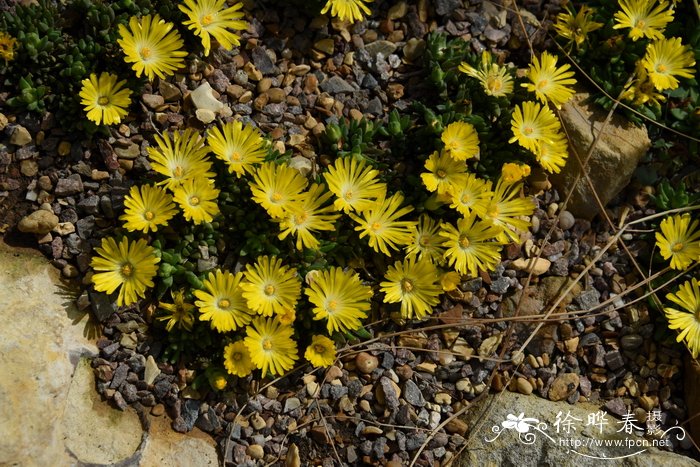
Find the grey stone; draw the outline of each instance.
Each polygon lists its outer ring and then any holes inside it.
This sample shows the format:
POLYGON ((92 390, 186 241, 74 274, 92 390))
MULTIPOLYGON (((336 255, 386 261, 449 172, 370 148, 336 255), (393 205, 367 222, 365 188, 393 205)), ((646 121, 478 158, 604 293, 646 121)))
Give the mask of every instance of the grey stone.
POLYGON ((81 178, 79 174, 74 174, 66 178, 58 179, 54 192, 56 196, 61 197, 69 196, 77 194, 83 192, 83 184, 81 178))
POLYGON ((252 49, 251 56, 252 60, 257 69, 264 74, 270 74, 275 73, 277 69, 274 63, 263 48, 259 46, 257 46, 252 49))
POLYGON ((319 85, 322 90, 331 94, 341 93, 345 93, 354 92, 355 88, 346 81, 340 77, 335 75, 330 78, 323 81, 319 85))
POLYGON ((199 415, 200 401, 192 399, 186 399, 183 405, 182 413, 182 417, 184 421, 186 429, 189 433, 193 428, 199 415))
POLYGON ((618 350, 614 350, 605 354, 605 361, 608 367, 609 368, 614 371, 618 369, 623 367, 625 363, 624 358, 618 350))
POLYGON ((99 210, 99 204, 100 198, 96 195, 90 195, 79 202, 77 206, 86 214, 93 215, 98 214, 99 210))
MULTIPOLYGON (((377 96, 368 102, 366 112, 370 114, 377 115, 381 115, 383 112, 383 105, 381 101, 377 96)), ((367 77, 363 81, 363 86, 367 78, 367 77)), ((379 84, 375 81, 375 86, 379 84)), ((371 76, 370 74, 366 76, 371 76)))
POLYGON ((434 4, 436 13, 441 16, 448 15, 452 14, 457 8, 463 7, 463 2, 460 0, 435 0, 434 4))
POLYGON ((506 277, 501 277, 491 282, 490 291, 497 293, 502 294, 506 293, 510 286, 510 280, 506 277))
POLYGON ((117 307, 107 294, 91 290, 88 292, 92 311, 99 322, 103 322, 117 311, 117 307))
POLYGON ((418 407, 424 407, 426 402, 424 398, 422 393, 417 385, 411 380, 407 380, 404 386, 403 392, 403 396, 406 401, 413 406, 418 407))
POLYGON ((574 299, 577 304, 584 310, 589 310, 593 308, 599 304, 600 294, 598 290, 594 288, 589 289, 584 291, 580 294, 574 299))
POLYGON ((79 237, 83 239, 87 239, 91 236, 93 231, 95 227, 95 217, 91 215, 77 221, 76 226, 79 237))
POLYGON ((397 45, 395 43, 385 40, 377 40, 365 46, 366 50, 375 61, 379 53, 386 57, 393 53, 397 49, 397 45))

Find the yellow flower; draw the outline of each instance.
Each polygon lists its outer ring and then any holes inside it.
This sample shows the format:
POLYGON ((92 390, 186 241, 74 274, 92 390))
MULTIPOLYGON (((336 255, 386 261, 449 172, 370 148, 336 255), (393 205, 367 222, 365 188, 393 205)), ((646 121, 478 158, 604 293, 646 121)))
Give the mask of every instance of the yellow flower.
POLYGON ((249 125, 244 125, 240 120, 224 124, 222 130, 218 128, 212 128, 207 131, 207 142, 213 153, 220 159, 226 162, 230 173, 235 172, 239 179, 245 172, 252 174, 254 165, 262 162, 266 154, 263 137, 257 129, 249 125))
POLYGON ((130 243, 127 238, 123 237, 119 244, 112 238, 103 238, 100 247, 94 248, 98 256, 92 258, 91 265, 94 270, 99 271, 92 276, 92 280, 95 286, 95 290, 111 294, 119 287, 119 294, 117 300, 118 306, 134 304, 140 297, 144 298, 146 289, 154 285, 152 280, 158 270, 157 263, 161 260, 155 254, 155 250, 147 244, 146 240, 142 239, 130 243))
POLYGON ((82 86, 79 95, 88 119, 98 124, 104 123, 108 125, 120 123, 122 118, 128 114, 128 108, 131 103, 130 96, 132 91, 127 88, 122 89, 126 84, 125 80, 117 82, 118 76, 103 72, 98 79, 94 73, 90 75, 89 79, 82 80, 82 86))
POLYGON ((174 132, 171 138, 167 132, 161 137, 155 136, 158 148, 151 147, 147 149, 149 157, 153 162, 152 169, 168 178, 158 183, 163 185, 172 190, 179 186, 185 180, 197 178, 210 178, 215 176, 215 172, 210 172, 211 164, 207 156, 209 148, 203 143, 198 133, 193 128, 188 128, 183 132, 174 132))
POLYGON ((334 222, 341 214, 334 213, 334 206, 323 206, 331 197, 333 193, 325 192, 325 185, 312 184, 308 192, 303 192, 299 200, 290 203, 286 217, 281 220, 280 225, 281 232, 277 237, 282 240, 291 234, 296 235, 296 247, 299 251, 304 248, 319 249, 320 243, 313 234, 320 231, 331 231, 335 229, 334 222))
POLYGON ((658 92, 655 87, 641 61, 638 61, 635 73, 635 79, 632 84, 622 95, 622 99, 629 101, 638 106, 647 104, 659 108, 661 107, 661 103, 665 101, 666 97, 658 92))
POLYGON ((425 162, 425 167, 428 171, 421 174, 421 178, 428 191, 435 192, 439 195, 451 194, 456 188, 464 183, 467 168, 465 163, 448 156, 445 151, 440 155, 436 150, 425 162))
POLYGON ((450 266, 454 266, 458 273, 477 278, 479 269, 492 272, 500 261, 502 244, 496 239, 501 234, 501 229, 486 221, 476 221, 476 215, 472 213, 471 217, 459 219, 456 228, 450 224, 442 224, 443 230, 439 234, 445 238, 445 246, 447 250, 444 256, 449 262, 450 266))
POLYGON ((186 220, 198 225, 204 222, 211 222, 215 216, 219 214, 219 208, 217 204, 217 198, 220 192, 208 179, 199 178, 193 179, 185 180, 181 186, 174 189, 174 199, 180 207, 186 220))
POLYGON ((538 147, 538 143, 542 141, 551 142, 555 134, 560 129, 560 124, 553 112, 546 106, 541 106, 538 102, 526 101, 520 106, 516 106, 511 120, 512 130, 514 135, 509 141, 509 143, 518 142, 519 145, 535 153, 538 147))
POLYGON ((0 32, 0 56, 6 63, 14 59, 14 53, 17 42, 17 39, 4 32, 0 32))
POLYGON ((169 220, 175 215, 177 211, 173 202, 173 197, 163 189, 157 186, 145 185, 139 187, 135 185, 131 187, 129 194, 125 196, 124 202, 125 212, 119 219, 125 222, 124 227, 130 231, 141 231, 144 233, 151 231, 155 232, 160 225, 167 225, 169 220))
POLYGON ((166 325, 166 329, 169 333, 177 323, 178 329, 191 331, 195 320, 192 312, 195 308, 193 304, 186 303, 185 300, 183 291, 175 291, 171 288, 171 295, 173 299, 173 304, 167 303, 160 301, 158 307, 168 312, 168 314, 157 318, 160 321, 168 321, 166 325))
POLYGON ((241 284, 243 295, 252 310, 265 316, 270 316, 274 314, 285 314, 290 308, 294 309, 299 298, 302 284, 297 276, 297 269, 282 265, 282 260, 276 257, 260 256, 254 265, 248 264, 246 268, 245 277, 246 281, 241 284))
POLYGON ((500 240, 506 242, 509 240, 514 242, 518 241, 519 237, 517 233, 510 228, 512 228, 524 231, 528 229, 530 222, 520 218, 522 216, 531 216, 536 206, 533 199, 529 197, 518 197, 522 184, 507 184, 503 179, 499 179, 495 188, 493 196, 483 212, 480 207, 474 210, 481 218, 497 227, 501 231, 500 240))
POLYGON ((669 323, 668 325, 670 329, 679 329, 680 331, 676 339, 678 343, 684 340, 693 357, 697 358, 700 351, 700 284, 695 277, 680 286, 676 294, 670 293, 665 297, 678 305, 681 309, 669 307, 664 307, 664 311, 669 323))
POLYGON ((336 159, 334 166, 328 166, 328 173, 323 174, 330 190, 337 198, 334 203, 335 208, 347 213, 351 211, 362 212, 373 206, 377 199, 386 197, 386 185, 377 180, 379 172, 369 167, 363 159, 359 161, 352 157, 345 157, 336 159))
POLYGON ((530 175, 531 171, 530 166, 526 164, 510 163, 505 163, 502 167, 502 172, 501 177, 504 183, 509 184, 517 183, 525 178, 530 175))
POLYGON ((438 234, 440 229, 438 223, 425 214, 421 214, 418 224, 414 227, 411 241, 405 248, 407 258, 417 258, 421 260, 427 260, 434 263, 441 261, 444 253, 443 240, 438 234))
POLYGON ((568 145, 566 137, 558 131, 552 135, 551 141, 540 141, 535 152, 536 159, 547 172, 554 173, 560 173, 565 164, 568 157, 568 145))
POLYGON ((656 246, 658 247, 663 258, 667 260, 670 258, 670 267, 677 270, 682 270, 687 268, 691 263, 700 259, 700 230, 697 229, 698 225, 698 221, 693 219, 692 223, 690 214, 686 213, 667 217, 661 221, 660 226, 661 232, 656 232, 656 246))
POLYGON ((372 296, 372 287, 362 285, 358 274, 349 271, 345 272, 339 267, 333 267, 329 270, 320 271, 309 286, 305 289, 305 293, 313 306, 314 320, 328 319, 327 327, 328 333, 350 331, 359 329, 362 325, 360 320, 366 318, 371 306, 370 300, 372 296))
POLYGON ((257 368, 261 369, 264 377, 268 372, 272 375, 281 375, 294 366, 294 362, 298 359, 298 351, 296 342, 292 339, 293 329, 289 326, 284 326, 276 319, 257 317, 246 330, 247 337, 244 339, 244 343, 250 354, 250 358, 257 368))
POLYGON ((129 28, 120 24, 119 29, 120 39, 116 40, 125 54, 125 62, 133 63, 132 67, 136 72, 137 78, 144 74, 151 81, 157 76, 162 79, 169 75, 174 75, 174 71, 184 66, 184 59, 187 55, 187 51, 181 50, 184 44, 173 23, 163 21, 157 14, 154 16, 148 15, 141 17, 140 21, 135 15, 129 19, 129 28))
POLYGON ((238 11, 243 7, 243 3, 239 2, 228 8, 223 8, 226 0, 184 0, 184 5, 177 6, 189 19, 182 23, 201 38, 205 56, 209 55, 211 44, 210 34, 225 49, 230 50, 235 46, 240 46, 239 36, 228 29, 244 30, 249 26, 245 21, 239 20, 245 15, 238 11))
POLYGON ((538 99, 544 104, 549 100, 554 105, 559 108, 573 96, 574 90, 567 86, 575 85, 576 81, 573 77, 575 72, 570 71, 570 64, 565 64, 557 69, 557 57, 545 51, 541 55, 539 61, 537 57, 533 57, 528 73, 528 77, 532 83, 523 83, 522 86, 527 88, 528 92, 535 92, 538 99))
POLYGON ((224 366, 229 374, 240 377, 247 377, 255 368, 255 366, 251 359, 250 353, 245 345, 243 340, 240 340, 227 345, 224 350, 224 366))
POLYGON ((307 348, 304 355, 307 360, 315 367, 328 367, 332 365, 336 358, 336 351, 334 342, 328 337, 321 335, 313 335, 311 344, 307 348))
POLYGON ((219 332, 229 332, 243 327, 252 321, 252 312, 248 307, 243 297, 240 285, 243 276, 240 272, 235 274, 217 269, 215 272, 210 272, 203 282, 205 290, 194 290, 193 294, 198 299, 194 304, 199 308, 201 321, 210 321, 211 328, 219 332))
POLYGON ((589 33, 602 27, 603 24, 592 20, 591 17, 595 10, 583 4, 574 16, 573 12, 560 12, 557 16, 554 28, 559 36, 568 39, 569 43, 575 43, 577 49, 585 43, 589 33))
POLYGON ((210 367, 205 372, 208 381, 210 385, 214 390, 218 390, 220 391, 226 388, 228 382, 226 376, 225 372, 210 367))
POLYGON ((478 206, 482 206, 482 210, 488 204, 493 194, 491 190, 492 182, 483 180, 472 174, 467 174, 462 184, 455 189, 451 194, 450 207, 456 210, 464 216, 469 216, 472 210, 478 206))
POLYGON ((272 218, 284 218, 291 203, 300 199, 302 191, 306 188, 307 180, 301 175, 299 171, 286 165, 279 165, 273 162, 267 162, 258 167, 254 174, 254 181, 249 183, 252 193, 252 199, 264 208, 272 218))
POLYGON ((369 15, 371 12, 364 3, 370 3, 374 0, 328 0, 327 2, 321 11, 321 14, 325 14, 330 10, 332 16, 337 17, 342 21, 347 21, 351 23, 362 20, 365 14, 369 15))
POLYGON ((276 315, 281 324, 286 325, 292 325, 296 319, 296 312, 295 308, 285 308, 281 313, 279 313, 276 315))
POLYGON ((644 37, 651 39, 663 39, 663 32, 667 24, 673 21, 673 11, 667 2, 663 0, 656 6, 656 0, 619 0, 619 5, 622 10, 615 13, 614 17, 616 23, 612 28, 617 29, 631 28, 628 36, 634 41, 644 37))
POLYGON ((361 213, 360 216, 350 213, 350 217, 360 225, 354 228, 360 232, 360 238, 368 237, 369 246, 377 252, 381 252, 390 257, 389 247, 397 251, 399 246, 405 245, 411 242, 411 230, 416 225, 416 221, 399 221, 398 219, 413 210, 412 206, 400 207, 404 199, 403 195, 398 192, 388 199, 378 199, 371 208, 361 213))
POLYGON ((691 67, 695 65, 694 55, 692 50, 686 45, 681 45, 681 38, 671 38, 656 41, 648 45, 642 63, 655 87, 660 91, 668 89, 672 90, 677 88, 679 84, 676 76, 692 79, 694 75, 694 71, 691 67))
POLYGON ((438 283, 439 277, 436 267, 430 262, 425 260, 416 262, 414 258, 408 258, 402 262, 398 261, 389 267, 385 277, 386 281, 380 283, 381 291, 385 293, 384 303, 401 303, 401 316, 405 319, 420 319, 432 313, 433 307, 439 303, 439 297, 443 290, 438 283))
POLYGON ((506 67, 500 66, 492 61, 492 57, 489 51, 483 51, 481 58, 481 63, 478 69, 473 67, 464 61, 459 65, 458 70, 470 76, 479 80, 484 90, 485 94, 496 97, 506 96, 513 92, 513 80, 506 67))
POLYGON ((461 275, 454 271, 447 271, 442 274, 440 278, 440 283, 443 291, 448 292, 452 291, 457 289, 461 282, 461 275))
POLYGON ((445 146, 445 152, 453 159, 457 161, 462 161, 479 156, 479 139, 475 129, 472 125, 466 122, 453 122, 447 126, 440 137, 445 146))

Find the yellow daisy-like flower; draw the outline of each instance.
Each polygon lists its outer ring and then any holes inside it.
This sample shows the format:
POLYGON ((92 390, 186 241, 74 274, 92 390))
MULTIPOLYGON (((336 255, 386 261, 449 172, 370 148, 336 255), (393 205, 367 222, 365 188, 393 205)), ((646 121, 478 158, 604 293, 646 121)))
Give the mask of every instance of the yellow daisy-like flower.
POLYGON ((669 329, 678 329, 680 332, 677 337, 677 342, 685 341, 685 342, 693 357, 697 358, 700 351, 700 284, 696 278, 692 278, 692 280, 680 285, 678 292, 668 294, 666 298, 678 305, 681 309, 669 307, 664 307, 664 312, 669 322, 669 329))
POLYGON ((299 298, 302 284, 297 276, 297 269, 282 265, 282 260, 276 257, 260 256, 255 263, 246 265, 245 280, 241 285, 243 292, 243 296, 247 301, 249 307, 254 311, 265 316, 270 316, 274 314, 284 314, 290 309, 294 309, 299 298))
POLYGON ((174 190, 174 200, 180 207, 186 220, 198 224, 205 222, 211 222, 215 216, 219 214, 219 208, 217 203, 217 199, 220 192, 208 179, 198 178, 186 180, 174 190))
POLYGON ((504 183, 509 184, 517 183, 525 178, 530 175, 531 171, 530 166, 526 164, 510 163, 505 163, 502 167, 501 177, 504 183))
POLYGON ((485 94, 495 97, 507 96, 513 92, 513 79, 509 72, 507 67, 493 63, 491 52, 486 51, 482 52, 481 61, 479 68, 475 68, 463 61, 459 66, 458 70, 478 80, 481 84, 484 90, 485 94))
POLYGON ((128 114, 128 108, 131 103, 130 96, 132 92, 129 88, 124 88, 126 84, 125 80, 117 82, 118 76, 109 73, 103 72, 98 79, 95 73, 90 75, 89 79, 82 80, 82 85, 79 95, 88 119, 98 124, 110 125, 120 123, 122 118, 128 114))
POLYGON ((222 333, 236 330, 250 323, 253 314, 243 297, 240 286, 243 276, 240 272, 235 274, 234 273, 218 270, 209 273, 207 278, 203 282, 205 290, 194 290, 194 295, 198 299, 194 304, 199 308, 201 321, 209 321, 212 329, 222 333))
POLYGON ((664 38, 663 32, 668 23, 673 22, 673 10, 666 1, 662 1, 656 4, 656 0, 619 0, 619 5, 622 10, 615 13, 614 17, 616 23, 612 28, 619 29, 630 28, 629 37, 634 41, 644 37, 655 40, 664 38))
POLYGON ((543 106, 536 102, 526 101, 520 106, 516 106, 511 120, 512 130, 514 135, 508 142, 513 143, 517 141, 519 145, 535 153, 536 153, 540 141, 551 142, 560 128, 560 124, 553 112, 545 105, 543 106))
POLYGON ((661 103, 665 101, 666 97, 657 91, 641 61, 638 61, 635 73, 635 79, 630 87, 625 90, 621 97, 624 100, 631 102, 635 105, 639 106, 647 104, 656 107, 660 109, 661 103))
POLYGON ((574 72, 570 70, 570 64, 565 64, 557 69, 557 57, 545 51, 541 55, 539 61, 537 57, 533 57, 528 73, 528 77, 532 83, 523 83, 522 86, 527 88, 528 92, 534 92, 539 100, 545 105, 548 100, 554 105, 559 108, 573 96, 574 90, 568 86, 574 85, 577 81, 573 78, 574 72))
POLYGON ((314 367, 328 367, 332 365, 336 358, 336 351, 334 342, 328 337, 321 335, 313 335, 311 344, 306 349, 304 356, 314 367))
POLYGON ((362 325, 360 320, 366 318, 371 306, 370 300, 372 296, 372 287, 362 285, 358 274, 351 272, 345 272, 339 267, 333 267, 329 270, 320 271, 305 292, 309 300, 314 306, 313 311, 315 320, 327 319, 327 329, 329 333, 350 331, 359 329, 362 325))
POLYGON ((578 12, 574 16, 573 12, 565 12, 559 13, 553 26, 558 35, 566 39, 571 43, 575 43, 577 49, 585 43, 589 33, 602 27, 603 24, 592 20, 591 17, 595 10, 583 4, 578 12))
POLYGON ((371 208, 361 213, 360 216, 350 213, 350 217, 360 225, 354 228, 360 232, 360 238, 368 237, 369 246, 377 252, 381 252, 390 257, 389 247, 397 251, 399 246, 410 244, 412 228, 416 225, 416 221, 399 221, 398 219, 413 210, 412 206, 400 207, 404 199, 403 195, 398 192, 388 199, 378 199, 371 208))
POLYGON ((448 292, 452 291, 457 289, 461 282, 461 275, 454 271, 448 271, 441 274, 440 283, 443 291, 448 292))
POLYGON ((180 329, 191 331, 195 319, 193 315, 194 305, 185 302, 184 291, 175 291, 171 289, 171 295, 173 299, 173 303, 159 302, 159 308, 164 310, 169 314, 156 318, 160 321, 167 321, 166 328, 168 332, 172 331, 175 325, 180 329))
POLYGON ((464 216, 469 216, 476 206, 482 206, 483 210, 490 200, 493 194, 491 190, 492 184, 490 181, 483 180, 472 174, 467 174, 462 184, 455 189, 451 194, 451 202, 450 207, 456 210, 464 216))
POLYGON ((257 317, 246 330, 247 337, 244 339, 244 343, 250 354, 250 358, 257 368, 261 369, 264 377, 268 372, 272 375, 281 375, 293 367, 295 362, 298 358, 298 351, 296 342, 292 338, 293 328, 289 326, 284 326, 276 319, 257 317))
POLYGON ((543 140, 539 142, 535 155, 536 159, 547 172, 554 173, 560 173, 562 168, 565 166, 568 156, 568 145, 566 137, 561 132, 555 132, 550 141, 543 140))
POLYGON ((456 228, 450 224, 443 224, 441 234, 445 239, 445 245, 447 249, 444 255, 450 265, 455 267, 456 271, 461 274, 477 278, 479 269, 491 272, 495 269, 501 258, 502 243, 497 240, 501 232, 500 228, 486 221, 478 221, 474 212, 470 217, 459 219, 456 228))
POLYGON ((656 232, 656 246, 658 247, 663 258, 667 260, 670 258, 670 264, 671 268, 678 270, 686 269, 691 263, 700 259, 700 230, 698 230, 698 220, 691 220, 690 213, 685 213, 667 217, 661 221, 660 226, 661 232, 656 232))
POLYGON ((119 288, 119 294, 117 300, 118 306, 134 304, 140 297, 144 298, 146 289, 154 285, 152 280, 158 269, 157 264, 161 259, 155 255, 155 251, 143 238, 130 243, 125 236, 118 245, 114 238, 102 238, 101 246, 94 249, 98 256, 93 257, 91 263, 92 268, 97 272, 91 277, 96 290, 110 294, 119 288))
POLYGON ((330 10, 332 16, 339 18, 342 21, 347 21, 351 23, 362 20, 365 15, 369 15, 371 12, 365 3, 370 3, 374 0, 328 0, 327 2, 321 11, 321 14, 325 14, 330 10))
POLYGON ((292 325, 296 319, 296 309, 291 307, 284 310, 276 315, 281 324, 286 325, 292 325))
POLYGON ((441 261, 444 255, 443 240, 439 235, 440 228, 438 223, 425 214, 421 214, 418 224, 413 229, 411 241, 405 248, 407 258, 417 258, 421 260, 427 260, 434 263, 441 261))
POLYGON ((422 318, 432 313, 433 307, 439 303, 439 299, 442 289, 438 283, 439 277, 436 267, 430 262, 425 260, 416 262, 414 258, 408 258, 402 262, 398 261, 394 265, 389 267, 385 277, 386 281, 380 283, 381 291, 385 293, 384 303, 401 303, 401 316, 405 319, 422 318))
POLYGON ((224 350, 224 366, 229 374, 240 377, 246 377, 256 368, 251 358, 250 353, 245 345, 243 340, 240 340, 227 345, 224 350))
POLYGON ((440 137, 445 146, 445 152, 453 159, 457 161, 462 161, 479 156, 479 140, 478 135, 474 127, 470 124, 466 122, 453 122, 447 126, 440 137))
POLYGON ((682 44, 680 38, 671 38, 655 41, 647 46, 646 53, 642 60, 642 63, 657 90, 662 91, 667 89, 672 90, 678 88, 679 82, 676 76, 692 79, 695 71, 691 68, 696 64, 693 52, 688 46, 682 44))
POLYGON ((454 159, 446 154, 446 151, 440 154, 436 151, 425 161, 425 167, 428 171, 421 174, 421 178, 426 188, 431 192, 437 191, 438 195, 450 194, 458 187, 462 185, 465 181, 467 167, 463 161, 454 159))
POLYGON ((205 373, 208 381, 211 387, 215 390, 221 391, 226 388, 228 383, 226 373, 218 369, 214 369, 210 367, 205 373))
POLYGON ((266 162, 256 169, 253 176, 255 181, 249 183, 252 193, 252 199, 264 208, 272 218, 284 218, 291 203, 300 199, 303 191, 307 185, 307 181, 299 171, 286 165, 279 165, 273 162, 266 162))
POLYGON ((125 62, 133 63, 132 67, 138 78, 143 74, 151 81, 157 76, 162 79, 184 66, 184 59, 187 55, 187 51, 181 50, 184 44, 173 23, 163 21, 157 13, 155 16, 147 15, 140 18, 134 16, 129 19, 129 28, 120 24, 119 29, 120 39, 116 40, 125 54, 125 62))
POLYGON ((303 193, 298 201, 291 202, 286 217, 281 220, 280 225, 281 232, 277 237, 282 240, 292 233, 296 238, 296 248, 301 251, 303 248, 318 249, 321 243, 313 234, 322 231, 331 231, 335 229, 334 222, 341 214, 333 213, 335 208, 331 205, 323 206, 332 197, 332 193, 325 191, 325 185, 313 184, 308 191, 303 193))
POLYGON ((352 157, 337 158, 334 165, 328 167, 328 172, 323 174, 330 190, 337 198, 334 203, 335 208, 347 213, 351 211, 362 212, 373 206, 377 199, 386 197, 386 185, 378 181, 379 172, 370 166, 363 160, 358 160, 352 157))
POLYGON ((0 32, 0 56, 6 63, 14 59, 14 53, 17 43, 17 39, 4 32, 0 32))
POLYGON ((207 142, 213 153, 220 159, 226 162, 230 173, 235 172, 239 179, 246 171, 252 174, 254 165, 262 162, 266 154, 263 137, 257 129, 249 125, 244 125, 240 120, 224 124, 223 128, 214 127, 207 131, 207 142))
POLYGON ((211 35, 225 50, 230 50, 235 46, 240 46, 239 36, 229 30, 243 30, 248 27, 248 23, 242 20, 244 13, 238 11, 243 7, 243 3, 239 2, 228 8, 224 8, 226 0, 184 0, 184 5, 177 6, 189 19, 182 23, 201 38, 205 56, 209 56, 211 45, 211 35))
POLYGON ((483 212, 480 207, 474 210, 481 218, 497 227, 501 231, 500 240, 504 242, 510 241, 514 242, 518 241, 519 236, 513 229, 524 231, 530 226, 530 222, 519 217, 524 216, 531 216, 536 206, 533 199, 529 197, 520 197, 519 194, 522 184, 509 184, 500 178, 494 190, 494 194, 483 212))
POLYGON ((209 148, 205 145, 196 130, 189 128, 182 132, 174 132, 172 137, 166 132, 163 137, 155 136, 158 148, 150 147, 146 150, 152 162, 152 169, 168 178, 158 183, 172 190, 179 186, 185 180, 197 178, 213 178, 216 174, 210 171, 211 163, 208 158, 209 148))
POLYGON ((173 202, 173 197, 163 189, 156 186, 144 185, 140 187, 136 186, 132 186, 128 195, 126 195, 124 200, 125 212, 119 219, 125 222, 124 227, 130 231, 141 231, 144 233, 151 231, 155 232, 160 225, 167 225, 169 220, 175 215, 177 211, 173 202))

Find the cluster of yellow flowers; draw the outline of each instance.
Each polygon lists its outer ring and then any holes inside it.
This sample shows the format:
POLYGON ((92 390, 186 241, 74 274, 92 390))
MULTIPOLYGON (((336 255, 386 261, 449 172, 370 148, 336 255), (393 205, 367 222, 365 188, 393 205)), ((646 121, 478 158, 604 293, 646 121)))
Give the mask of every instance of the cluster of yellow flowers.
MULTIPOLYGON (((126 63, 131 63, 137 77, 144 75, 151 81, 157 77, 164 79, 184 66, 184 60, 188 53, 183 49, 184 43, 174 24, 163 20, 156 14, 130 18, 128 26, 119 25, 120 39, 117 41, 123 52, 126 63)), ((182 23, 201 39, 205 57, 210 54, 212 37, 226 50, 240 45, 239 38, 232 30, 241 30, 247 28, 247 23, 240 19, 245 15, 240 10, 244 4, 239 2, 230 7, 226 7, 226 0, 184 0, 184 4, 177 6, 189 18, 182 23)), ((103 71, 99 77, 94 73, 88 78, 82 81, 82 88, 80 92, 81 102, 85 109, 88 119, 98 124, 112 125, 118 123, 128 113, 127 109, 131 102, 130 98, 131 90, 127 89, 125 80, 118 81, 118 76, 103 71)))

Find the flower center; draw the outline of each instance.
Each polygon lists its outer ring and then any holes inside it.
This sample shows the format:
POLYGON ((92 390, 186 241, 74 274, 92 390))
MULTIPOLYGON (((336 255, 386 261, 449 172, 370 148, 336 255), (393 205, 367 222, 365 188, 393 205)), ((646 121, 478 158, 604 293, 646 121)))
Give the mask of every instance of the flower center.
POLYGON ((486 82, 486 88, 492 92, 498 92, 502 89, 503 85, 501 80, 495 77, 489 77, 486 82))
POLYGON ((279 202, 281 199, 282 201, 282 196, 280 193, 276 192, 272 194, 271 199, 274 202, 279 202))
POLYGON ((437 178, 444 179, 446 176, 446 172, 444 170, 440 169, 438 171, 437 169, 436 175, 439 177, 437 178))
POLYGON ((371 229, 376 232, 377 231, 381 228, 381 224, 379 222, 375 222, 371 225, 371 229))
POLYGON ((671 249, 673 252, 678 252, 683 250, 684 248, 684 244, 680 242, 679 242, 675 244, 674 245, 671 249))
POLYGON ((294 216, 293 216, 295 223, 295 224, 299 225, 305 223, 308 219, 309 215, 305 212, 302 213, 294 216))
POLYGON ((100 96, 98 99, 98 105, 103 106, 105 106, 109 104, 110 102, 109 97, 105 96, 100 96))
POLYGON ((635 27, 639 29, 644 29, 646 26, 646 22, 642 19, 638 19, 635 24, 635 27))
POLYGON ((211 14, 207 14, 201 18, 201 22, 203 26, 207 26, 213 22, 213 18, 211 14))
POLYGON ((178 165, 178 166, 175 167, 174 172, 175 177, 180 177, 183 175, 183 171, 182 167, 178 165))
POLYGON ((326 350, 324 346, 317 344, 313 346, 314 350, 317 354, 321 354, 325 353, 326 350))
POLYGON ((409 293, 413 291, 414 290, 414 286, 411 280, 407 279, 402 279, 401 281, 401 285, 403 292, 409 293))
POLYGON ((232 354, 232 360, 237 361, 241 361, 242 359, 242 354, 237 352, 232 354))
POLYGON ((497 218, 499 215, 499 210, 497 206, 493 206, 488 210, 487 214, 492 218, 497 218))
POLYGON ((150 48, 146 47, 142 47, 140 51, 140 55, 142 59, 143 60, 147 60, 151 57, 152 53, 150 48))
POLYGON ((125 263, 121 268, 121 274, 126 277, 130 277, 132 275, 133 271, 133 267, 129 263, 125 263))
POLYGON ((240 161, 242 158, 240 153, 236 151, 232 153, 231 158, 234 161, 240 161))
POLYGON ((191 196, 189 200, 190 205, 195 206, 199 205, 200 201, 200 199, 196 196, 191 196))
POLYGON ((224 309, 228 308, 230 305, 230 301, 227 299, 221 299, 220 301, 219 299, 218 306, 219 308, 224 309))
POLYGON ((331 300, 327 305, 326 307, 328 311, 333 312, 335 312, 337 307, 337 301, 333 300, 331 300))
POLYGON ((463 194, 460 199, 463 204, 467 204, 470 200, 470 196, 467 194, 463 194))
POLYGON ((346 190, 345 196, 344 196, 346 200, 352 200, 354 195, 353 191, 352 190, 348 190, 347 192, 346 190))
POLYGON ((265 338, 262 343, 262 346, 264 350, 268 351, 272 349, 272 343, 269 338, 265 338))
POLYGON ((150 211, 146 211, 144 215, 144 217, 145 219, 150 221, 151 219, 152 221, 155 216, 154 213, 150 211))
POLYGON ((663 64, 658 64, 656 67, 656 71, 660 73, 664 73, 668 70, 667 67, 663 64))
POLYGON ((264 289, 264 293, 268 296, 272 296, 275 292, 275 287, 272 285, 267 285, 264 289))
POLYGON ((534 131, 534 129, 533 128, 528 126, 523 129, 523 133, 528 136, 532 134, 534 131))
POLYGON ((430 244, 431 236, 426 234, 424 235, 422 235, 419 240, 419 244, 425 247, 426 247, 430 244))
POLYGON ((459 237, 459 243, 462 248, 468 248, 470 245, 470 243, 467 237, 463 235, 459 237))
POLYGON ((538 89, 542 89, 548 86, 548 81, 547 79, 543 79, 539 81, 537 85, 538 89))

